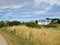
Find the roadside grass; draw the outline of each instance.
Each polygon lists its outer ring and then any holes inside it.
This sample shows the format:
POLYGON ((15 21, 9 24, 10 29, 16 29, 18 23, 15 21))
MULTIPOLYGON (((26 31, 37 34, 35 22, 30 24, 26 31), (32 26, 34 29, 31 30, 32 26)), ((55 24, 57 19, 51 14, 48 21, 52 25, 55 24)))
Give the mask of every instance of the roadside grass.
POLYGON ((23 25, 20 26, 15 26, 9 27, 1 28, 1 30, 0 30, 2 35, 5 37, 9 45, 60 45, 60 29, 58 29, 60 27, 59 25, 58 28, 57 27, 55 31, 55 28, 45 28, 43 27, 39 29, 35 28, 30 28, 23 25))
POLYGON ((10 38, 9 34, 3 31, 0 31, 0 33, 6 40, 8 44, 9 45, 14 45, 14 44, 11 37, 10 38))

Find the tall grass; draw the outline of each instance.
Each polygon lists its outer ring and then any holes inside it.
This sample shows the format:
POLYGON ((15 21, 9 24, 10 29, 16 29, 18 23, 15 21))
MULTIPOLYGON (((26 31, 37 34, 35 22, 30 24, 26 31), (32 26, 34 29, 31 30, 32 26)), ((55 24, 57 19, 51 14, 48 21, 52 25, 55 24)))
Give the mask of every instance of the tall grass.
POLYGON ((44 27, 40 29, 32 28, 31 28, 24 26, 14 26, 12 27, 2 28, 2 33, 3 31, 7 33, 7 35, 9 35, 11 39, 10 42, 11 40, 14 44, 15 45, 60 45, 60 31, 58 30, 59 29, 55 30, 51 28, 44 28, 44 27))

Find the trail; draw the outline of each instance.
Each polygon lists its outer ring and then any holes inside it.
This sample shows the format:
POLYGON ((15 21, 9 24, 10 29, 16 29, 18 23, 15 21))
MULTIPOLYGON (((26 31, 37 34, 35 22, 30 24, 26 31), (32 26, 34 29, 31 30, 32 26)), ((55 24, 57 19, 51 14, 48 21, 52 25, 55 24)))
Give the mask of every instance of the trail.
POLYGON ((8 45, 6 41, 2 35, 0 33, 0 45, 8 45))

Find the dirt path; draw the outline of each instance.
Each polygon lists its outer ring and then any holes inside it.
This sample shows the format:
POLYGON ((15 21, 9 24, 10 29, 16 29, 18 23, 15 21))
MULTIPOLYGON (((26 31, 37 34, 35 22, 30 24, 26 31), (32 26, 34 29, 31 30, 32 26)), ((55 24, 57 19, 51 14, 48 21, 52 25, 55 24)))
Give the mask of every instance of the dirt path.
POLYGON ((2 35, 0 33, 0 45, 8 45, 6 41, 2 35))

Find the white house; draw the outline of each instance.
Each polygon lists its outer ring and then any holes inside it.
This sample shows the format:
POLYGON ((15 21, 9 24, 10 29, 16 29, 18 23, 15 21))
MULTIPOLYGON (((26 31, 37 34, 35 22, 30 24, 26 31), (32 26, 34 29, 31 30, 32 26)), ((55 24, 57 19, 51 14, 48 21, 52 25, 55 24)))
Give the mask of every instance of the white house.
POLYGON ((51 20, 43 19, 39 20, 38 21, 38 25, 47 25, 51 23, 51 20))

